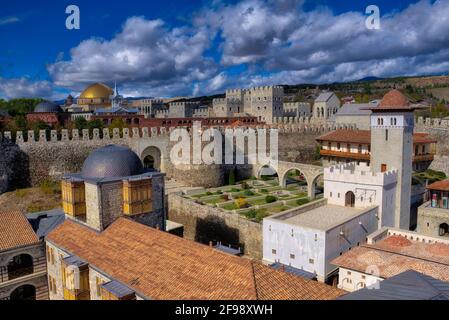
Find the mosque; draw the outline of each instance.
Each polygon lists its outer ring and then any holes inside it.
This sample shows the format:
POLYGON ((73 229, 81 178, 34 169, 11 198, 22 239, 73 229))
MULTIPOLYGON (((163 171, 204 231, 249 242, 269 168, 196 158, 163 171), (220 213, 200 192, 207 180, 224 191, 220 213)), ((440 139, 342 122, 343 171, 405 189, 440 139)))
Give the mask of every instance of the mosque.
POLYGON ((77 100, 77 106, 83 111, 95 111, 99 109, 118 107, 123 103, 123 98, 118 92, 117 85, 115 85, 115 90, 106 85, 102 83, 96 83, 87 87, 81 94, 77 100))

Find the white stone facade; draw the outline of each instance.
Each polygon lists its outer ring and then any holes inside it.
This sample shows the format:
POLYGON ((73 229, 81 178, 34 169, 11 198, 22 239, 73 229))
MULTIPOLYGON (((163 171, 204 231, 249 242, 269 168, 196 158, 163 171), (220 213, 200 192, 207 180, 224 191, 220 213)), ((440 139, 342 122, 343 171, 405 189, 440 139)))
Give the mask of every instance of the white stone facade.
POLYGON ((330 205, 346 206, 348 192, 352 192, 355 196, 354 208, 367 208, 373 206, 379 206, 379 228, 385 226, 394 226, 395 201, 398 171, 390 171, 382 173, 375 173, 371 172, 370 167, 363 163, 357 165, 351 163, 349 164, 339 165, 324 169, 324 195, 330 205))

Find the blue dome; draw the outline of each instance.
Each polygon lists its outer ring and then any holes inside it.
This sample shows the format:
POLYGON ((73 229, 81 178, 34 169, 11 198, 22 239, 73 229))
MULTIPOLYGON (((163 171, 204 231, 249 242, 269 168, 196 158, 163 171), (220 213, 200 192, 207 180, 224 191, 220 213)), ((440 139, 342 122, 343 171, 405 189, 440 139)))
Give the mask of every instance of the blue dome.
POLYGON ((62 110, 60 106, 52 102, 48 101, 44 101, 40 103, 35 107, 34 112, 39 113, 48 113, 61 112, 62 110))
POLYGON ((126 147, 115 145, 108 145, 92 152, 84 162, 81 174, 83 178, 115 178, 131 176, 140 174, 144 172, 144 169, 141 161, 137 155, 130 149, 126 147))

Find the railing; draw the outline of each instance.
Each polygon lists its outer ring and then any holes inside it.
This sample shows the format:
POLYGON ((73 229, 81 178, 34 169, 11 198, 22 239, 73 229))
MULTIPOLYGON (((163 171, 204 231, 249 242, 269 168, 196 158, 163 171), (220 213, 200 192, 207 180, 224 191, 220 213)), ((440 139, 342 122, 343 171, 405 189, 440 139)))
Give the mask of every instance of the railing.
POLYGON ((435 154, 431 153, 428 154, 416 155, 413 156, 413 162, 428 161, 433 161, 434 159, 435 154))
MULTIPOLYGON (((336 157, 353 159, 362 160, 370 160, 370 154, 368 153, 363 153, 349 152, 332 150, 322 149, 320 151, 321 156, 332 156, 336 157)), ((417 155, 413 155, 413 162, 432 161, 434 160, 435 153, 429 153, 427 154, 417 155)))
POLYGON ((361 160, 370 160, 370 154, 368 153, 358 153, 339 151, 331 150, 321 149, 320 154, 323 156, 333 156, 337 157, 354 159, 361 160))
POLYGON ((31 274, 33 274, 34 270, 34 266, 29 266, 31 267, 18 268, 13 270, 9 270, 5 267, 0 267, 0 283, 1 283, 12 280, 31 274))

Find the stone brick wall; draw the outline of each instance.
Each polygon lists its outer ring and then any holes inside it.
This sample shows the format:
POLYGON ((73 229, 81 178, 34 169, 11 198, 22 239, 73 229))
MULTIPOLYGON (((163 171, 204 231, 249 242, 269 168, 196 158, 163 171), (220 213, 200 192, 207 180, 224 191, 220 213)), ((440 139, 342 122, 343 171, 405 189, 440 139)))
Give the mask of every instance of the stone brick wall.
POLYGON ((228 213, 216 208, 197 204, 193 201, 184 198, 176 194, 169 194, 168 199, 169 212, 168 219, 184 225, 184 237, 207 245, 211 241, 220 241, 225 245, 229 245, 242 247, 244 254, 255 259, 262 259, 262 224, 250 221, 238 214, 228 213))
MULTIPOLYGON (((98 130, 94 131, 91 137, 88 132, 83 131, 81 136, 78 131, 73 131, 70 138, 67 129, 60 132, 52 131, 50 141, 48 141, 45 132, 41 133, 36 141, 34 134, 29 133, 26 140, 22 132, 17 133, 16 144, 11 143, 11 133, 4 133, 0 148, 0 193, 18 188, 29 186, 37 186, 46 180, 59 181, 64 174, 80 171, 84 161, 93 150, 109 144, 116 144, 128 146, 141 155, 150 147, 154 146, 161 150, 162 171, 166 172, 168 178, 174 178, 191 186, 215 187, 226 183, 229 170, 229 166, 219 165, 208 166, 202 165, 175 166, 170 162, 169 155, 172 144, 168 130, 164 128, 134 128, 132 132, 125 128, 121 134, 118 130, 110 137, 108 132, 101 137, 98 130)), ((313 161, 316 145, 315 138, 323 133, 338 128, 332 125, 313 125, 305 123, 283 123, 265 127, 279 129, 279 160, 309 163, 313 161)), ((250 175, 251 167, 239 167, 238 174, 244 178, 250 175)))

